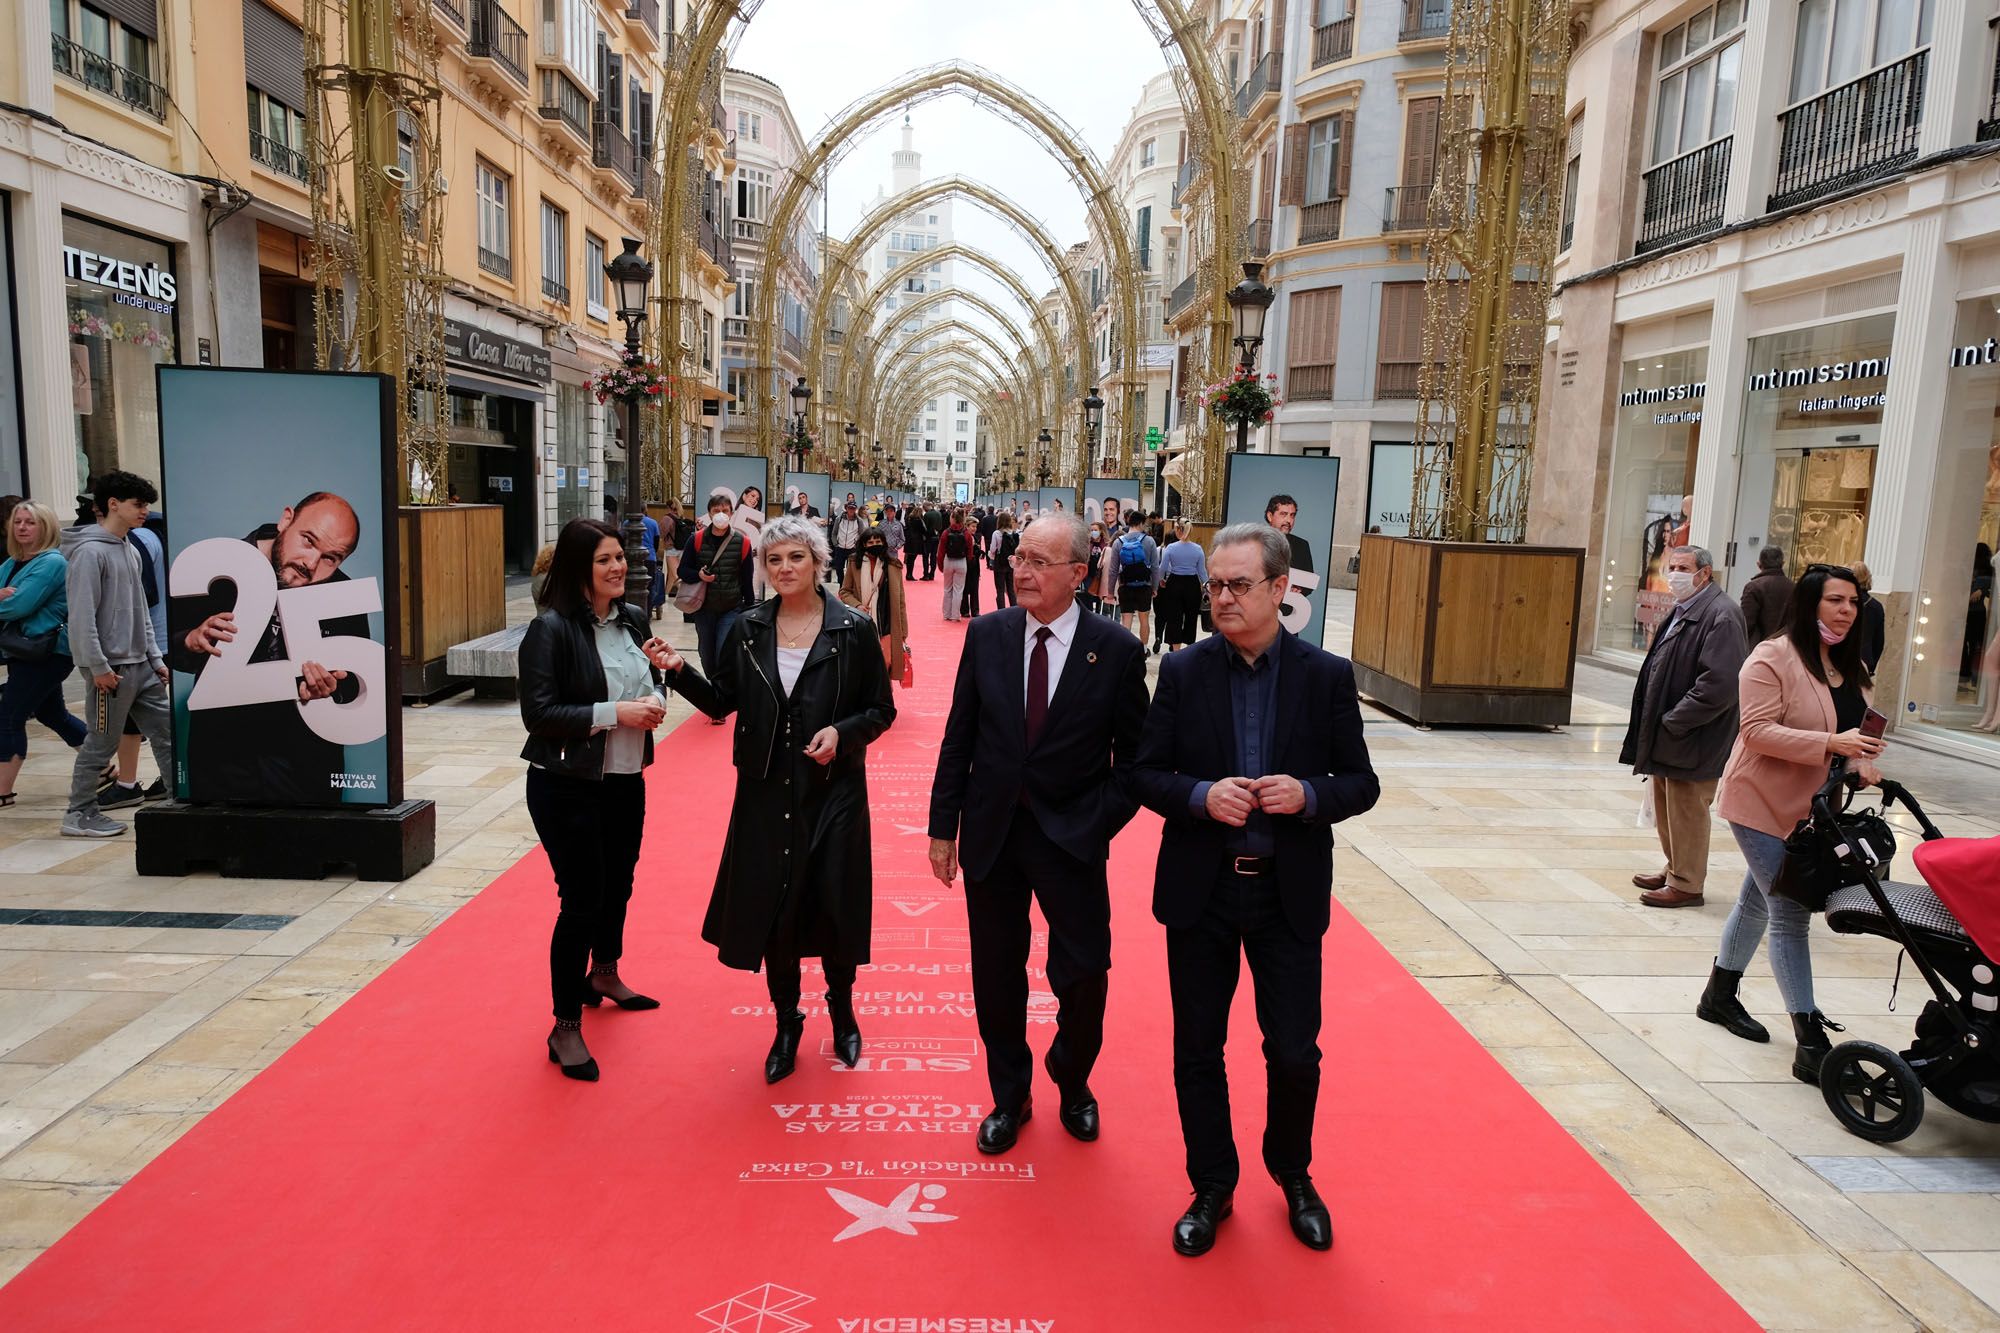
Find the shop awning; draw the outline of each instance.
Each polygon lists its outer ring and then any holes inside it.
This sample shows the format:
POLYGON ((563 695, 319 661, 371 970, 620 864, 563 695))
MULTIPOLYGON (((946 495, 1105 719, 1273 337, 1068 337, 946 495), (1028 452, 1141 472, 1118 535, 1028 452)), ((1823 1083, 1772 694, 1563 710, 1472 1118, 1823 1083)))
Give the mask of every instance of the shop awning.
POLYGON ((481 377, 463 373, 455 369, 448 372, 448 387, 465 392, 506 397, 534 403, 543 402, 544 392, 536 385, 481 377))
POLYGON ((699 381, 693 381, 693 396, 703 401, 730 402, 736 401, 735 396, 715 385, 699 381))

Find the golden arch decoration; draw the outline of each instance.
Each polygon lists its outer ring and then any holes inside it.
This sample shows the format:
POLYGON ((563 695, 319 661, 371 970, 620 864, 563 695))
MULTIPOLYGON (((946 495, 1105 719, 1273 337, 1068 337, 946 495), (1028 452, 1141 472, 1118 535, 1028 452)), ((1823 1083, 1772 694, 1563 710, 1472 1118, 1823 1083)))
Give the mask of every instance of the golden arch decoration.
MULTIPOLYGON (((961 331, 1005 356, 1007 363, 1015 367, 1013 373, 1022 379, 1023 399, 1031 408, 1046 413, 1055 410, 1053 372, 1046 360, 1036 361, 1034 348, 1018 331, 1003 323, 1003 328, 1014 341, 1016 349, 1008 355, 991 332, 955 317, 905 332, 900 324, 876 344, 875 356, 861 378, 863 387, 872 382, 879 367, 893 358, 909 354, 913 344, 945 332, 961 331)), ((990 315, 994 307, 975 294, 946 289, 909 308, 910 316, 920 318, 932 308, 959 300, 990 315)))
MULTIPOLYGON (((1210 187, 1194 200, 1196 223, 1209 234, 1208 258, 1201 264, 1199 286, 1210 312, 1207 364, 1210 379, 1228 373, 1230 321, 1224 276, 1233 273, 1244 249, 1248 175, 1240 149, 1241 126, 1206 41, 1207 23, 1180 0, 1131 0, 1134 7, 1163 51, 1182 103, 1194 157, 1201 162, 1210 187)), ((701 197, 707 186, 703 159, 720 162, 721 128, 711 122, 707 109, 719 84, 723 52, 731 24, 752 22, 763 0, 720 0, 701 8, 693 29, 673 52, 661 122, 664 127, 651 249, 660 267, 658 290, 678 296, 684 289, 684 265, 694 252, 701 197)), ((1219 519, 1223 432, 1221 422, 1208 418, 1184 473, 1182 495, 1193 518, 1219 519)), ((690 374, 695 350, 680 320, 655 319, 649 323, 650 345, 667 370, 690 374)), ((1126 327, 1134 340, 1122 349, 1137 361, 1136 293, 1132 292, 1126 327)), ((681 440, 674 434, 668 449, 671 468, 681 467, 681 440)), ((766 412, 759 428, 768 454, 770 426, 766 412)), ((1088 344, 1087 322, 1078 325, 1078 342, 1088 344)), ((665 436, 666 417, 655 415, 656 432, 665 436)), ((1118 405, 1129 408, 1130 384, 1118 405)))
MULTIPOLYGON (((1008 317, 1005 311, 980 294, 955 287, 928 294, 897 313, 899 322, 884 336, 873 341, 871 356, 858 368, 858 374, 851 378, 852 342, 844 343, 834 384, 844 395, 850 385, 864 390, 889 343, 898 339, 913 339, 925 336, 925 328, 905 332, 901 320, 921 317, 937 306, 959 301, 991 318, 1017 345, 1016 359, 1026 362, 1031 373, 1043 380, 1042 389, 1052 386, 1056 358, 1061 352, 1045 319, 1036 321, 1035 340, 1008 317), (1034 357, 1039 343, 1040 361, 1034 357)), ((1052 409, 1054 400, 1037 395, 1036 403, 1052 409)), ((853 402, 852 396, 842 401, 853 402)))
MULTIPOLYGON (((997 386, 1022 385, 1017 372, 1010 367, 1002 349, 988 338, 984 343, 972 341, 957 344, 944 352, 927 356, 931 363, 937 363, 945 357, 959 357, 987 370, 997 386)), ((874 397, 867 404, 871 415, 878 419, 884 391, 894 383, 899 374, 906 374, 912 368, 921 369, 925 362, 912 360, 909 354, 894 356, 885 367, 882 380, 875 387, 874 397)), ((1020 425, 1020 410, 1008 412, 1010 429, 1020 425)), ((962 331, 975 335, 979 332, 959 321, 946 321, 962 331)), ((907 422, 885 424, 896 425, 896 438, 901 439, 907 432, 907 422)), ((916 341, 927 335, 911 335, 911 340, 916 341)), ((933 327, 942 330, 944 324, 933 327)))
MULTIPOLYGON (((886 389, 885 406, 877 410, 876 418, 870 425, 907 422, 925 399, 960 392, 996 422, 1006 421, 1009 393, 993 380, 990 372, 966 359, 955 356, 951 359, 898 371, 886 389)), ((898 423, 894 437, 901 440, 902 428, 898 423)))

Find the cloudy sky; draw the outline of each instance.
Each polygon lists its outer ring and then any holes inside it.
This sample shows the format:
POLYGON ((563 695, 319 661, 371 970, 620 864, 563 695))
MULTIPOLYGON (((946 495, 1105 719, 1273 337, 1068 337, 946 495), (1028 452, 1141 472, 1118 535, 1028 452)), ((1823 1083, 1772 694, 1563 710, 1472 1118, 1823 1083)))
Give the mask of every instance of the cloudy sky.
MULTIPOLYGON (((1078 131, 1101 160, 1111 152, 1147 80, 1167 68, 1164 56, 1130 0, 1017 0, 1005 5, 976 5, 954 0, 765 0, 751 23, 739 32, 730 64, 772 79, 785 90, 802 133, 810 142, 848 105, 924 67, 955 60, 976 63, 1032 94, 1078 131)), ((989 183, 1038 217, 1063 246, 1085 238, 1084 207, 1067 174, 1034 137, 1007 117, 953 93, 916 106, 912 114, 925 177, 961 174, 989 183)), ((900 116, 855 143, 833 174, 829 191, 831 232, 845 235, 890 177, 890 154, 900 145, 900 116)), ((1015 268, 1037 294, 1052 285, 1034 250, 1001 222, 968 203, 957 208, 958 240, 992 252, 1015 268)), ((1000 289, 963 276, 961 284, 998 294, 1000 289)))

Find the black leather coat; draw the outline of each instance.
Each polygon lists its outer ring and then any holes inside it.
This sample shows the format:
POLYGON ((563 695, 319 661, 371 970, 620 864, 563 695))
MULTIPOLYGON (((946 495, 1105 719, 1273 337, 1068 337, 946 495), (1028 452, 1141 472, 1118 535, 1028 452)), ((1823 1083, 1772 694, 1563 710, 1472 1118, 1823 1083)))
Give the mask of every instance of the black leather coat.
MULTIPOLYGON (((593 706, 607 699, 608 687, 587 608, 570 618, 546 609, 529 624, 517 658, 519 708, 529 734, 520 757, 549 771, 571 777, 602 779, 604 772, 607 733, 591 731, 593 706)), ((639 610, 620 602, 612 612, 637 645, 652 636, 639 610)), ((653 737, 646 734, 643 763, 649 766, 653 758, 653 737)), ((654 670, 655 685, 665 690, 668 683, 654 670)))

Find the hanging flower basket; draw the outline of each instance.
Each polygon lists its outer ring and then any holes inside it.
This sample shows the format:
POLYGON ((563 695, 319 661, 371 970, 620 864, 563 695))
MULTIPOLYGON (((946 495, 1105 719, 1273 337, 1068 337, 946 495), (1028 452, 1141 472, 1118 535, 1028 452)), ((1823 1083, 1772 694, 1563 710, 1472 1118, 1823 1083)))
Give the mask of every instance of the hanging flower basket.
POLYGON ((638 354, 623 353, 619 365, 598 372, 592 376, 588 387, 599 404, 614 400, 624 403, 672 400, 675 395, 675 382, 673 377, 662 372, 659 365, 638 354))
POLYGON ((1233 425, 1244 422, 1269 422, 1281 401, 1270 386, 1275 385, 1278 377, 1274 372, 1260 378, 1254 371, 1247 371, 1239 367, 1229 379, 1208 385, 1201 393, 1202 404, 1219 420, 1233 425))

